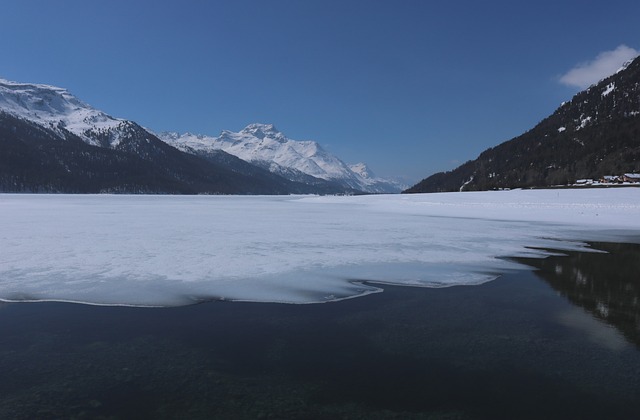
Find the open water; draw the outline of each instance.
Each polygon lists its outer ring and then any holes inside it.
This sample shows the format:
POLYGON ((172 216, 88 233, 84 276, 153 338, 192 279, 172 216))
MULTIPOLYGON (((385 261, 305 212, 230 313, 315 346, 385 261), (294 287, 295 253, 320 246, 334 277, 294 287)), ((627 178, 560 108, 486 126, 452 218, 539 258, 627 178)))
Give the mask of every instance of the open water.
POLYGON ((185 307, 159 308, 104 307, 61 303, 17 303, 0 305, 0 419, 175 419, 342 419, 494 419, 498 418, 619 419, 637 418, 640 408, 640 245, 599 243, 593 245, 609 253, 565 252, 564 256, 522 260, 539 271, 518 271, 481 285, 434 289, 384 286, 384 292, 338 302, 300 305, 215 301, 185 307))

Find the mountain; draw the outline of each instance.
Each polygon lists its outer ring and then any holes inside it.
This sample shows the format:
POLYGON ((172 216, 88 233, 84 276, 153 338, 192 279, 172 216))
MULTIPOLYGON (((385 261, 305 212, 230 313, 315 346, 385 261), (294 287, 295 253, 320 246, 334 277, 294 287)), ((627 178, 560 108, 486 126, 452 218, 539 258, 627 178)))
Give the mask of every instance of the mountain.
POLYGON ((112 117, 79 100, 64 89, 47 85, 18 83, 0 79, 0 192, 57 192, 80 193, 117 192, 142 193, 273 194, 306 193, 340 193, 345 191, 341 186, 329 184, 318 187, 284 178, 243 161, 222 151, 217 151, 201 156, 183 152, 169 145, 134 122, 112 117))
POLYGON ((434 174, 405 191, 406 193, 482 190, 509 188, 541 187, 571 184, 580 179, 599 179, 604 176, 640 172, 640 57, 627 64, 616 73, 574 96, 571 101, 564 103, 552 114, 526 133, 481 153, 477 159, 468 162, 451 171, 434 174))
POLYGON ((397 193, 407 188, 407 186, 402 180, 389 179, 377 177, 365 163, 359 163, 355 164, 349 165, 349 169, 360 177, 363 183, 367 185, 366 190, 371 192, 382 193, 397 193))
POLYGON ((163 132, 157 136, 180 150, 197 155, 201 155, 221 150, 290 180, 315 185, 324 185, 328 182, 334 185, 340 185, 343 189, 373 193, 392 193, 402 191, 401 186, 397 183, 369 176, 365 173, 355 171, 341 160, 326 151, 316 141, 300 141, 289 139, 272 124, 249 124, 240 132, 224 131, 217 137, 213 137, 188 133, 183 134, 163 132))
POLYGON ((18 83, 0 79, 0 109, 5 113, 39 125, 63 136, 70 131, 89 145, 108 147, 116 147, 120 141, 120 133, 132 124, 125 120, 113 118, 102 112, 91 107, 70 94, 67 90, 53 86, 33 84, 18 83))

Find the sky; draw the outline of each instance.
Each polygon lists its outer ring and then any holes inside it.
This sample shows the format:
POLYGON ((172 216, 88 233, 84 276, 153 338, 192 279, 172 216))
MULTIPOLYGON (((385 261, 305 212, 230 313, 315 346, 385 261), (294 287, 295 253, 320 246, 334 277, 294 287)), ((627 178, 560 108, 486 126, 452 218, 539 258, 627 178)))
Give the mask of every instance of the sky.
POLYGON ((60 0, 0 0, 3 22, 0 26, 0 79, 62 86, 85 102, 113 116, 132 120, 154 131, 188 132, 216 136, 223 130, 239 131, 251 122, 270 123, 294 140, 314 140, 347 163, 366 162, 377 175, 415 182, 438 171, 451 170, 485 150, 525 132, 581 90, 618 69, 621 63, 640 53, 640 2, 634 0, 578 1, 374 0, 60 0))

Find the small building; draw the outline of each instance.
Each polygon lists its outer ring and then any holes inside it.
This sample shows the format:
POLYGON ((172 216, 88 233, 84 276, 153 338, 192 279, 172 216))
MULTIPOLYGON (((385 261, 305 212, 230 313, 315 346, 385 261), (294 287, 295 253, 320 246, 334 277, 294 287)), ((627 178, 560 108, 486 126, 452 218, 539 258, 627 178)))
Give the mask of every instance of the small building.
POLYGON ((611 183, 618 183, 622 182, 622 181, 621 177, 612 175, 606 175, 599 179, 600 183, 606 183, 604 184, 611 183))
POLYGON ((636 173, 627 173, 623 175, 623 181, 626 182, 636 183, 640 183, 640 174, 636 173))

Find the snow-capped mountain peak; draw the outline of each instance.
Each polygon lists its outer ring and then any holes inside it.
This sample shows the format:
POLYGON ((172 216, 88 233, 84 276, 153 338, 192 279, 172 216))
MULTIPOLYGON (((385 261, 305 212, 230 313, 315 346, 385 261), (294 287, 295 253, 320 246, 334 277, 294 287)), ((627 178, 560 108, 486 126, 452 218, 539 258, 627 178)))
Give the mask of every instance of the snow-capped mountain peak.
POLYGON ((343 161, 323 150, 319 144, 313 141, 298 141, 289 139, 271 124, 250 124, 239 132, 223 131, 219 137, 212 137, 187 133, 178 137, 173 133, 160 133, 159 137, 170 144, 185 151, 208 152, 215 150, 222 150, 246 161, 258 164, 271 170, 278 167, 295 170, 311 176, 327 180, 354 178, 356 176, 343 161))
MULTIPOLYGON (((69 93, 66 89, 42 84, 19 83, 0 79, 0 109, 17 117, 29 120, 50 128, 60 130, 65 129, 77 135, 89 144, 98 145, 96 138, 92 134, 103 132, 120 127, 126 121, 114 118, 101 111, 95 109, 69 93)), ((117 141, 115 136, 112 140, 117 141)))
POLYGON ((68 113, 70 109, 79 108, 89 108, 91 107, 69 93, 66 89, 49 85, 15 82, 0 78, 0 82, 1 96, 3 103, 9 104, 13 102, 16 108, 30 109, 36 111, 47 114, 51 114, 68 113))
POLYGON ((376 178, 375 174, 371 171, 369 167, 364 163, 356 163, 358 164, 353 164, 349 166, 352 171, 357 174, 363 178, 368 179, 372 179, 376 178))
POLYGON ((286 137, 272 124, 253 123, 244 128, 240 133, 247 134, 262 140, 262 139, 267 138, 276 140, 280 142, 286 141, 286 137))
POLYGON ((341 184, 347 188, 368 192, 397 192, 401 190, 393 185, 372 177, 365 177, 355 171, 337 157, 326 151, 315 141, 300 141, 289 139, 272 124, 253 123, 238 132, 223 131, 218 138, 199 135, 185 134, 178 136, 174 133, 160 133, 159 137, 168 143, 184 151, 195 153, 207 153, 217 150, 222 150, 239 158, 262 167, 270 171, 297 181, 307 176, 341 184))

